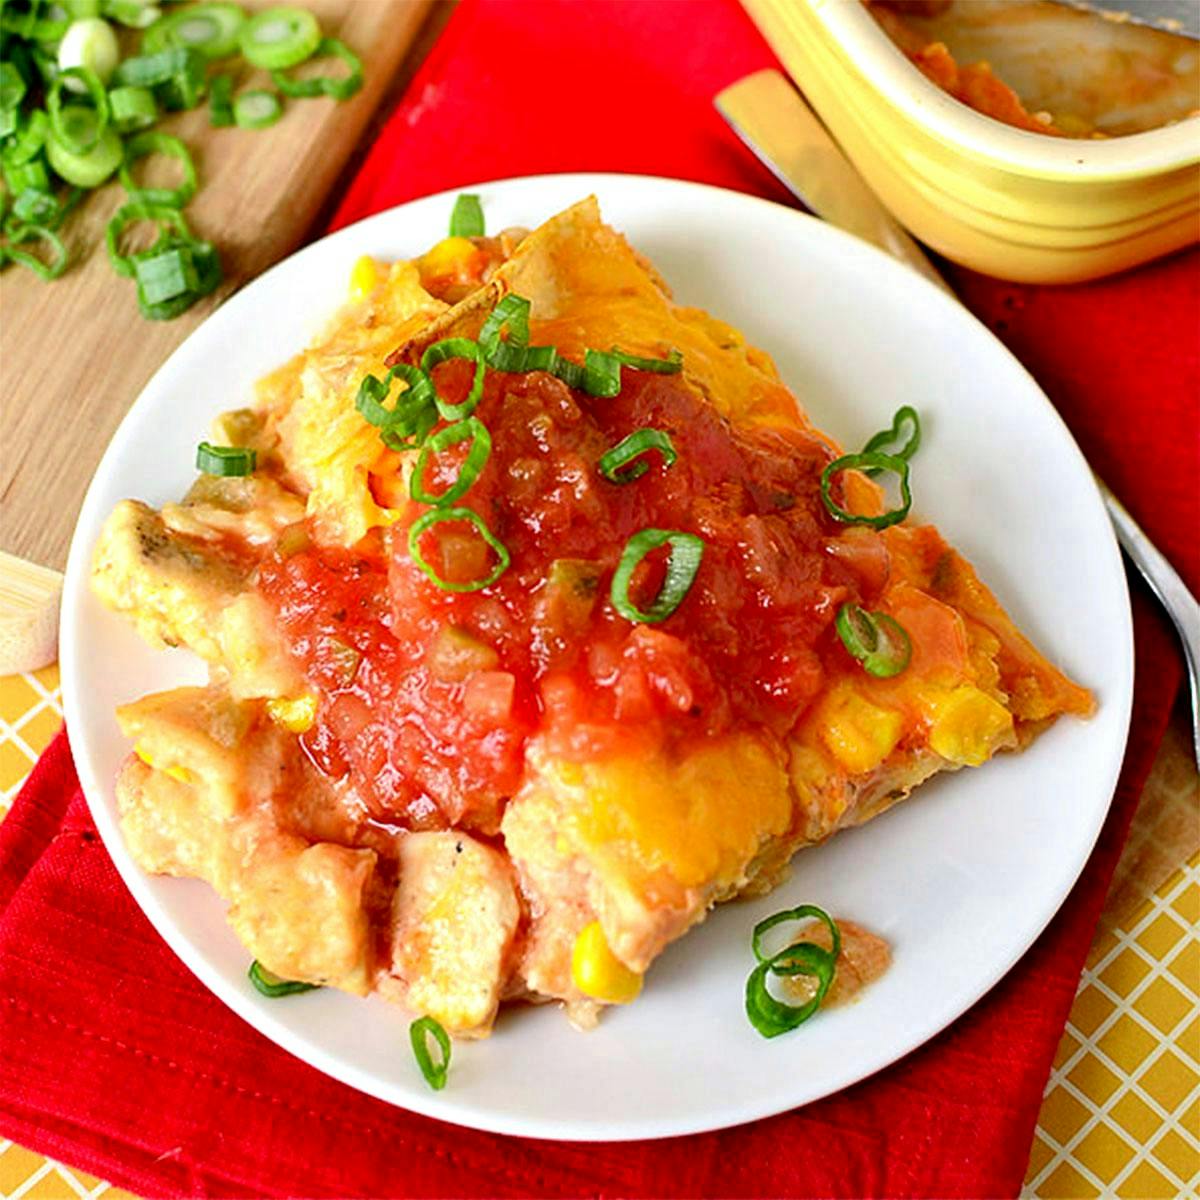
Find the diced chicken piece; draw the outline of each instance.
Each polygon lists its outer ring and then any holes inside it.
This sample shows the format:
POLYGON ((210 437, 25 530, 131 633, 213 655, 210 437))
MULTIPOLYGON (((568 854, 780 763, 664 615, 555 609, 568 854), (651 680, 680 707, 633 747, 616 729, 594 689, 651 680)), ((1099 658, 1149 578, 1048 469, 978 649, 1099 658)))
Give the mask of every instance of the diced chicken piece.
POLYGON ((230 922, 251 954, 279 976, 335 986, 362 995, 369 990, 373 972, 368 890, 373 881, 376 853, 318 839, 352 835, 352 825, 340 798, 326 793, 329 786, 306 761, 295 740, 267 719, 260 704, 237 703, 217 688, 186 688, 147 697, 118 711, 124 732, 136 739, 136 749, 118 777, 117 796, 123 832, 135 860, 147 871, 204 879, 230 903, 230 922), (297 814, 293 800, 303 798, 303 811, 297 814))
POLYGON ((152 645, 187 646, 211 662, 220 658, 220 649, 214 635, 220 612, 245 585, 245 571, 216 549, 200 541, 170 532, 160 514, 138 501, 120 501, 103 526, 93 561, 92 588, 105 605, 130 617, 139 633, 152 645))
POLYGON ((302 839, 276 832, 256 839, 240 861, 238 875, 228 894, 230 923, 242 942, 267 969, 283 978, 335 986, 363 996, 371 989, 370 923, 364 899, 377 857, 373 851, 352 849, 327 843, 308 845, 302 839))
POLYGON ((220 614, 216 636, 233 695, 239 699, 284 697, 297 698, 307 695, 304 675, 297 661, 288 653, 269 605, 257 591, 246 591, 227 605, 220 614))
POLYGON ((520 917, 520 908, 507 863, 501 854, 464 834, 452 831, 409 834, 400 844, 399 884, 395 899, 392 971, 402 985, 404 1001, 411 1009, 434 1017, 453 1034, 482 1035, 489 1032, 509 970, 509 956, 520 917))

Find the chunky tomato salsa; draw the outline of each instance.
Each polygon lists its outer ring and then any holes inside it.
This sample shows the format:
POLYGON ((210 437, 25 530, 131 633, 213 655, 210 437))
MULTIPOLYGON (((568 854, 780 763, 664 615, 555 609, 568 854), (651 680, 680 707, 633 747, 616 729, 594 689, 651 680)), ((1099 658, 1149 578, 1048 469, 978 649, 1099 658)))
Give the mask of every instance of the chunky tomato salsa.
MULTIPOLYGON (((491 455, 461 504, 480 515, 511 557, 511 567, 484 590, 462 593, 438 587, 412 558, 404 532, 427 508, 405 498, 396 523, 346 551, 310 545, 295 554, 274 554, 261 568, 258 587, 277 609, 289 648, 321 695, 318 721, 303 737, 310 755, 328 774, 349 774, 378 817, 418 829, 460 823, 494 829, 505 801, 520 784, 527 739, 536 734, 552 757, 579 761, 619 752, 651 752, 668 741, 715 735, 743 723, 787 733, 822 686, 826 658, 846 656, 831 626, 843 602, 869 605, 886 583, 885 550, 869 530, 839 528, 822 505, 818 480, 834 454, 825 441, 800 429, 736 429, 677 376, 626 369, 617 397, 591 397, 546 372, 489 372, 476 414, 491 433, 491 455), (633 623, 617 611, 610 594, 614 570, 629 539, 646 528, 689 532, 703 539, 703 556, 691 587, 674 612, 658 623, 633 623), (668 433, 675 461, 651 449, 612 483, 597 468, 603 454, 630 434, 648 428, 668 433)), ((439 523, 420 538, 421 554, 445 581, 486 576, 495 554, 466 519, 439 523)), ((644 557, 629 583, 629 600, 650 607, 662 584, 669 545, 644 557)), ((451 489, 469 449, 465 441, 429 458, 421 483, 433 495, 451 489)), ((452 399, 467 393, 471 365, 452 360, 435 369, 438 392, 452 399)), ((382 494, 408 495, 385 474, 372 480, 382 494)))

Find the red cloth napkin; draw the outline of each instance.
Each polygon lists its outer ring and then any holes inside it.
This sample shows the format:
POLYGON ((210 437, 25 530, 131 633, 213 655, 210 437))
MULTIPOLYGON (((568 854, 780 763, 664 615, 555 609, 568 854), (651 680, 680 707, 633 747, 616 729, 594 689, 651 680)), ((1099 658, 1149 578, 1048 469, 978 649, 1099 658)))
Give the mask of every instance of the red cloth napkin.
MULTIPOLYGON (((742 1129, 655 1143, 574 1146, 505 1138, 453 1128, 368 1099, 310 1069, 255 1034, 198 985, 153 932, 124 890, 97 836, 77 786, 64 736, 49 749, 0 829, 0 1130, 10 1137, 145 1194, 334 1196, 511 1195, 784 1195, 1015 1196, 1023 1176, 1041 1093, 1128 822, 1159 740, 1179 681, 1179 657, 1165 622, 1134 584, 1138 666, 1132 735, 1112 813, 1083 877, 1041 940, 993 992, 943 1034, 887 1071, 835 1097, 742 1129)), ((554 170, 627 170, 704 180, 783 199, 778 186, 745 152, 710 108, 719 87, 774 60, 734 0, 626 3, 465 0, 368 158, 339 215, 338 224, 426 192, 494 177, 554 170)), ((1193 252, 1097 285, 1062 289, 1018 287, 954 272, 965 298, 1037 373, 1093 460, 1195 586, 1200 578, 1197 399, 1200 394, 1200 259, 1193 252)))

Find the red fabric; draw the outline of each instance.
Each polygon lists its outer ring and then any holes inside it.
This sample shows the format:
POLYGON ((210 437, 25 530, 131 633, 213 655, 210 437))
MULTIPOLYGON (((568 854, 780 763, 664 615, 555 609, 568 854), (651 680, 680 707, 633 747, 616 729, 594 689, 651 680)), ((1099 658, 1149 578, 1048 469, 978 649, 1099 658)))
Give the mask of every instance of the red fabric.
MULTIPOLYGON (((154 934, 118 880, 77 789, 64 736, 48 751, 0 829, 0 1132, 145 1194, 342 1196, 503 1195, 1015 1195, 1020 1186, 1043 1087, 1127 825, 1170 710, 1180 675, 1178 651, 1163 620, 1134 584, 1138 666, 1132 735, 1112 814, 1082 879, 1041 940, 993 992, 938 1038, 879 1076, 820 1103, 741 1129, 659 1143, 587 1146, 541 1143, 455 1129, 367 1099, 306 1067, 259 1037, 204 990, 154 934)), ((710 108, 714 91, 773 59, 733 0, 623 3, 468 0, 459 7, 349 193, 339 224, 423 193, 492 177, 572 169, 644 171, 718 183, 782 199, 778 186, 743 150, 710 108)), ((1198 257, 1190 253, 1102 284, 1061 289, 1014 287, 956 271, 964 297, 1041 379, 1093 460, 1195 586, 1200 579, 1197 413, 1200 380, 1198 257)))

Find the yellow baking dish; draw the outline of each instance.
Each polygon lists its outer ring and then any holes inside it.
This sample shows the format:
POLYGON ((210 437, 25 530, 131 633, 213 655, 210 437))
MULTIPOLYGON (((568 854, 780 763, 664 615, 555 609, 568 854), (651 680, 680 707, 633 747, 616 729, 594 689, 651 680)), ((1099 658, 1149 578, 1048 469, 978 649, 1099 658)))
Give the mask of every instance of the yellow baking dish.
POLYGON ((1200 240, 1200 117, 1142 132, 1098 140, 1055 138, 1007 126, 966 106, 932 84, 889 39, 858 0, 742 0, 746 8, 815 109, 877 194, 915 235, 944 256, 991 275, 1021 282, 1058 283, 1091 279, 1123 270, 1200 240))

